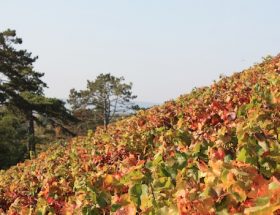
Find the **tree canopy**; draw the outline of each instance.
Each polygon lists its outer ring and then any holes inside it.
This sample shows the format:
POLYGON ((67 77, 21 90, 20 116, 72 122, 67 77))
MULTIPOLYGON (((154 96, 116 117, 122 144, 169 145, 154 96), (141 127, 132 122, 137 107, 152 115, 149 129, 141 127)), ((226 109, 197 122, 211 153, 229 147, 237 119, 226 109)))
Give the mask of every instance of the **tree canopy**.
POLYGON ((43 91, 48 85, 40 79, 45 75, 39 72, 35 71, 33 65, 38 58, 37 56, 33 57, 31 52, 21 49, 16 49, 22 43, 22 39, 16 36, 16 31, 9 29, 0 33, 0 101, 2 106, 12 106, 20 111, 24 116, 28 122, 28 139, 27 150, 30 152, 35 152, 34 126, 34 122, 39 114, 53 119, 58 125, 62 122, 73 121, 75 119, 65 107, 63 101, 53 98, 48 98, 44 95, 43 91))
POLYGON ((123 113, 134 107, 132 102, 137 96, 133 95, 132 90, 132 83, 124 83, 125 79, 122 77, 116 77, 108 73, 109 74, 101 74, 93 81, 88 80, 86 90, 82 90, 78 91, 74 89, 71 89, 68 101, 71 106, 73 111, 76 111, 90 109, 97 117, 102 119, 104 127, 107 128, 107 126, 118 114, 123 113))

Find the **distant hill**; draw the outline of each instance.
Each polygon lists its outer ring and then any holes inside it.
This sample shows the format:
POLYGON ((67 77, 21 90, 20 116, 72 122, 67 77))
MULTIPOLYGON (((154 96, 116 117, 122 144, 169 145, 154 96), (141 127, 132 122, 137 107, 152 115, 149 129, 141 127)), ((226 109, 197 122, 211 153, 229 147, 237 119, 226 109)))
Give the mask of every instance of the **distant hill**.
POLYGON ((263 62, 230 77, 226 77, 207 87, 196 89, 190 93, 160 106, 156 106, 144 111, 140 111, 135 115, 109 125, 108 130, 99 127, 95 133, 90 133, 85 137, 77 137, 62 145, 54 145, 35 159, 27 161, 0 173, 0 214, 104 214, 127 215, 143 214, 154 215, 158 214, 163 215, 215 214, 219 215, 232 214, 280 214, 280 55, 274 58, 266 57, 263 62))
POLYGON ((135 104, 138 105, 139 105, 139 107, 145 108, 149 108, 154 106, 159 105, 159 103, 147 102, 143 101, 145 102, 141 101, 136 101, 135 104))
MULTIPOLYGON (((139 107, 144 108, 148 108, 152 107, 156 105, 159 105, 159 103, 148 102, 142 101, 135 101, 135 103, 134 101, 135 105, 139 105, 139 107)), ((60 100, 64 101, 66 105, 64 105, 68 108, 70 108, 70 106, 67 102, 67 99, 63 98, 60 100)))

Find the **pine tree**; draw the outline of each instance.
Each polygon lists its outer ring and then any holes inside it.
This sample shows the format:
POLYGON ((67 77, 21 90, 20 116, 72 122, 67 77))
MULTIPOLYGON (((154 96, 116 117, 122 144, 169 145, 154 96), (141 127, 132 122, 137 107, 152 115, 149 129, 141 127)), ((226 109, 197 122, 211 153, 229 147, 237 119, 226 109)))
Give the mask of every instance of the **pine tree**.
POLYGON ((138 96, 133 95, 131 90, 132 88, 132 83, 124 83, 124 77, 116 77, 110 74, 101 74, 93 81, 87 81, 87 89, 85 90, 78 91, 74 89, 71 89, 68 101, 74 111, 90 109, 97 116, 102 119, 104 127, 106 130, 108 125, 118 114, 126 112, 134 107, 136 107, 130 102, 138 96))
POLYGON ((11 105, 22 112, 28 122, 28 140, 27 149, 31 155, 35 152, 35 140, 34 121, 38 118, 35 116, 42 115, 51 118, 57 123, 62 125, 62 122, 74 121, 75 119, 64 106, 64 102, 58 99, 45 97, 43 91, 48 86, 40 79, 45 75, 34 70, 33 64, 39 57, 33 57, 30 51, 19 49, 14 48, 22 43, 22 39, 16 36, 16 31, 7 29, 6 31, 0 33, 0 101, 2 105, 11 105))

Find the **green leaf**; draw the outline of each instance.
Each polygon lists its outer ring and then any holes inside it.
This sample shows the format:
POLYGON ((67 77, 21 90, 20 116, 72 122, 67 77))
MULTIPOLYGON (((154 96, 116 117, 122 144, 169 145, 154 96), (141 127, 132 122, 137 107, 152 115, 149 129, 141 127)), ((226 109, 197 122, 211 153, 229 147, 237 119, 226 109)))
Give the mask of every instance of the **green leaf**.
POLYGON ((251 147, 249 146, 245 146, 247 147, 243 147, 239 152, 238 150, 236 160, 239 161, 249 163, 254 165, 257 166, 258 162, 258 158, 255 153, 256 153, 253 148, 250 148, 248 151, 248 147, 251 147))
POLYGON ((259 206, 263 206, 269 203, 270 202, 270 198, 268 197, 260 197, 262 198, 258 198, 256 202, 256 205, 259 206))
POLYGON ((153 187, 157 190, 162 190, 167 189, 167 190, 173 187, 174 185, 173 186, 172 181, 170 177, 161 177, 159 178, 154 180, 153 185, 153 187))
POLYGON ((154 166, 156 166, 162 162, 163 161, 162 156, 162 154, 161 153, 157 153, 154 157, 154 158, 153 162, 152 162, 154 166))
POLYGON ((96 208, 94 208, 89 206, 85 206, 87 207, 83 207, 82 212, 83 215, 99 215, 100 213, 100 211, 96 208))
POLYGON ((143 184, 142 187, 141 201, 141 205, 140 209, 145 211, 146 210, 153 207, 153 200, 151 196, 149 196, 149 190, 147 185, 145 184, 143 184))
POLYGON ((141 199, 142 189, 142 185, 140 184, 136 184, 130 188, 130 192, 129 190, 131 200, 139 207, 141 204, 141 199))
POLYGON ((111 207, 111 211, 114 212, 115 212, 123 206, 119 204, 113 204, 111 207))
POLYGON ((275 190, 280 188, 280 184, 275 182, 271 182, 269 185, 269 190, 275 190))
POLYGON ((188 133, 184 131, 182 131, 180 130, 178 138, 179 137, 185 144, 186 145, 190 146, 189 145, 191 144, 191 139, 192 141, 191 137, 192 136, 188 133))
POLYGON ((110 194, 103 192, 101 192, 97 197, 97 201, 98 205, 102 208, 104 208, 108 205, 109 205, 111 201, 111 197, 110 194))
POLYGON ((120 183, 127 185, 133 183, 131 182, 136 183, 134 182, 138 183, 142 182, 143 178, 144 180, 145 175, 139 170, 134 170, 136 171, 133 171, 129 173, 123 177, 121 178, 120 183))
POLYGON ((239 161, 246 162, 247 156, 247 150, 246 152, 245 148, 243 148, 238 152, 237 156, 237 160, 239 161))
POLYGON ((176 159, 178 164, 178 168, 181 169, 185 167, 187 163, 187 155, 185 153, 177 152, 176 155, 176 159))

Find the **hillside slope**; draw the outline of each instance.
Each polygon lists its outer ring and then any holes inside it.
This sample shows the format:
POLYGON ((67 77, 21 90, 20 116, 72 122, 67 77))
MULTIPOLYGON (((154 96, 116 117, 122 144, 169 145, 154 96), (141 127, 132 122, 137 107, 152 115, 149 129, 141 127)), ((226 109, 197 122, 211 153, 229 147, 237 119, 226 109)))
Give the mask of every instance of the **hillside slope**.
POLYGON ((94 133, 89 133, 87 137, 76 137, 64 146, 54 146, 34 159, 25 162, 0 173, 0 214, 114 214, 118 215, 149 214, 262 214, 280 214, 280 69, 280 56, 265 59, 263 63, 254 66, 242 72, 221 80, 209 87, 194 90, 189 94, 146 111, 142 111, 129 118, 110 125, 107 131, 99 129, 94 133))

